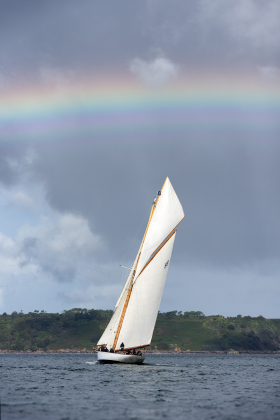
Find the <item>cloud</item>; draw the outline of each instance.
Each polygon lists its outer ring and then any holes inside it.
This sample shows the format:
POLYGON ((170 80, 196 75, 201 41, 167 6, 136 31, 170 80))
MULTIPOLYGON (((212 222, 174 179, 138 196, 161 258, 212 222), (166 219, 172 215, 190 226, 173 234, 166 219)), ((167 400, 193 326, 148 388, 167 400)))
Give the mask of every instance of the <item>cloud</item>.
POLYGON ((54 311, 81 305, 86 300, 90 307, 107 307, 108 302, 112 305, 117 298, 114 287, 116 276, 120 274, 118 264, 112 255, 108 259, 108 250, 103 239, 90 228, 87 218, 75 213, 68 212, 60 213, 50 208, 46 201, 46 190, 41 184, 25 183, 9 189, 2 187, 0 198, 0 205, 2 217, 0 225, 0 288, 3 292, 4 299, 0 305, 0 310, 10 312, 19 308, 27 311, 37 309, 33 307, 35 298, 38 307, 54 311), (102 292, 106 289, 111 291, 103 296, 102 292), (32 207, 25 207, 32 202, 32 207), (77 290, 83 291, 79 295, 77 290))
POLYGON ((141 79, 147 86, 152 87, 158 87, 163 85, 169 81, 177 76, 178 72, 178 66, 174 65, 171 61, 165 58, 157 58, 153 61, 149 62, 144 61, 138 58, 136 58, 131 62, 130 67, 130 71, 141 79))
POLYGON ((13 142, 6 142, 0 139, 0 181, 5 185, 10 185, 25 181, 29 178, 32 165, 36 160, 36 154, 33 148, 29 146, 28 142, 24 142, 20 145, 13 144, 13 142))
POLYGON ((5 253, 13 248, 14 244, 14 241, 12 239, 5 235, 1 232, 0 233, 0 245, 1 255, 2 257, 4 252, 5 253))
MULTIPOLYGON (((21 271, 19 264, 21 263, 21 259, 18 254, 17 243, 8 236, 1 232, 0 233, 0 286, 4 286, 8 282, 9 276, 17 276, 21 271)), ((30 273, 30 267, 24 270, 25 273, 30 273)))
POLYGON ((17 243, 18 253, 21 259, 21 266, 35 265, 37 269, 48 273, 55 279, 60 282, 68 282, 77 277, 85 275, 83 265, 87 266, 93 256, 96 249, 102 246, 100 238, 90 231, 88 223, 84 218, 70 214, 58 216, 58 220, 54 222, 47 217, 41 217, 41 223, 37 226, 24 225, 20 230, 17 243))
POLYGON ((33 204, 33 200, 25 193, 21 191, 19 191, 13 195, 11 200, 14 205, 21 208, 26 209, 27 209, 31 208, 33 204))
POLYGON ((210 2, 206 0, 200 0, 200 21, 204 28, 207 25, 221 29, 234 39, 242 43, 246 43, 252 47, 257 48, 274 50, 279 48, 280 36, 280 4, 278 0, 270 0, 265 2, 261 2, 252 0, 237 0, 230 2, 226 2, 223 0, 214 0, 210 2))
POLYGON ((258 68, 259 72, 264 79, 269 81, 273 81, 279 79, 280 73, 280 69, 276 67, 272 66, 262 66, 264 67, 259 66, 258 68))
MULTIPOLYGON (((201 287, 201 278, 220 268, 226 285, 235 284, 235 279, 228 274, 231 268, 249 266, 258 261, 278 259, 280 250, 279 129, 277 122, 270 124, 270 112, 276 122, 273 106, 253 107, 248 120, 243 104, 236 110, 243 115, 241 123, 235 124, 235 112, 226 106, 217 119, 212 119, 212 111, 201 114, 199 120, 191 117, 198 104, 194 96, 193 106, 182 112, 176 106, 166 122, 166 114, 150 113, 150 121, 144 126, 136 113, 125 112, 122 131, 112 130, 109 122, 107 132, 86 129, 92 113, 72 114, 71 127, 75 127, 76 115, 83 124, 73 131, 50 120, 50 131, 37 132, 38 123, 44 122, 44 114, 33 113, 28 140, 20 129, 14 139, 8 136, 0 142, 1 217, 0 222, 0 286, 4 291, 6 309, 18 310, 26 307, 46 309, 61 310, 65 300, 59 301, 59 292, 70 299, 79 298, 78 290, 90 297, 96 306, 109 307, 110 292, 120 263, 127 266, 133 261, 143 233, 130 245, 149 208, 155 193, 161 186, 165 176, 169 176, 185 209, 186 217, 178 231, 171 268, 186 260, 206 270, 193 277, 184 267, 177 272, 178 290, 182 290, 182 310, 191 284, 200 292, 203 287, 206 300, 211 291, 219 289, 217 284, 214 288, 210 274, 201 287), (177 111, 180 118, 190 121, 182 125, 176 121, 177 111), (32 145, 37 154, 28 153, 28 145, 32 145), (42 193, 33 185, 34 181, 42 186, 42 193), (4 195, 3 188, 10 188, 4 195)), ((7 40, 1 46, 0 85, 11 84, 11 109, 16 109, 21 92, 40 93, 39 85, 54 98, 53 91, 63 89, 72 83, 95 83, 101 74, 117 82, 126 78, 128 70, 127 59, 136 58, 129 63, 131 73, 149 87, 160 87, 172 80, 185 69, 191 84, 192 74, 203 96, 209 78, 231 80, 231 71, 236 75, 236 95, 243 90, 242 80, 247 81, 244 67, 255 72, 257 63, 264 80, 276 80, 279 65, 276 61, 280 42, 279 1, 243 0, 228 1, 216 0, 128 2, 115 2, 109 12, 106 2, 83 1, 78 7, 68 7, 68 0, 31 3, 6 6, 1 16, 6 23, 0 26, 1 39, 7 40)), ((246 272, 243 278, 248 287, 246 294, 255 288, 254 278, 246 272)), ((226 98, 227 90, 219 86, 214 98, 226 98)), ((92 96, 106 94, 106 87, 101 85, 92 96)), ((218 298, 227 305, 230 299, 225 293, 218 298)), ((112 113, 109 118, 114 120, 117 114, 112 113)), ((203 309, 197 299, 197 309, 203 309)))
POLYGON ((99 261, 99 251, 104 252, 104 246, 100 237, 90 231, 87 220, 79 216, 71 214, 59 215, 52 213, 52 217, 42 216, 40 222, 35 225, 25 224, 19 231, 14 240, 0 231, 0 307, 2 311, 10 312, 19 308, 28 311, 41 307, 50 311, 56 311, 61 309, 87 305, 87 307, 112 307, 117 298, 116 287, 116 272, 118 272, 118 265, 110 261, 105 265, 99 261), (34 309, 34 301, 38 302, 34 309))
POLYGON ((81 290, 75 289, 70 293, 66 293, 60 292, 58 293, 58 297, 65 301, 65 302, 76 306, 78 302, 80 304, 88 303, 92 303, 92 299, 84 292, 81 290))
POLYGON ((33 226, 26 224, 21 227, 15 240, 0 232, 1 272, 9 273, 17 276, 20 273, 25 274, 29 272, 46 275, 56 281, 61 282, 70 282, 76 279, 90 280, 95 281, 94 269, 98 269, 98 264, 95 259, 98 250, 104 246, 99 236, 92 233, 86 220, 82 217, 71 214, 65 215, 59 215, 56 220, 52 220, 48 217, 42 216, 39 224, 33 226))

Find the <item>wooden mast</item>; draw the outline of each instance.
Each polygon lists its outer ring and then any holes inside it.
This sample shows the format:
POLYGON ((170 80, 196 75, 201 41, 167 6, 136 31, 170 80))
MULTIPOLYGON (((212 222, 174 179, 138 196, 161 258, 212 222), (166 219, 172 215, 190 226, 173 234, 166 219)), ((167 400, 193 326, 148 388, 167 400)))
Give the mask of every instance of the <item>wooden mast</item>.
POLYGON ((149 226, 155 210, 157 203, 158 199, 161 195, 158 195, 156 201, 154 201, 152 207, 147 226, 144 235, 141 245, 141 247, 136 265, 132 276, 131 279, 128 291, 124 305, 119 322, 116 334, 112 348, 115 351, 117 343, 122 326, 125 315, 128 305, 132 291, 134 278, 135 278, 135 275, 139 260, 143 246, 147 233, 149 226))

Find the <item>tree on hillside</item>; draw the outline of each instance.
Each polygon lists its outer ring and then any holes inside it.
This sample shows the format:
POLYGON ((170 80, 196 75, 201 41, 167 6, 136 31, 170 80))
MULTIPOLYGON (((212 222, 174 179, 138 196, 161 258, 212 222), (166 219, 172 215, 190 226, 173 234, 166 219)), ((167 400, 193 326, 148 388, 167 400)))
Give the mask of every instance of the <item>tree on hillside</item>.
POLYGON ((188 318, 189 317, 195 317, 193 318, 200 317, 205 317, 204 313, 200 311, 191 311, 189 312, 184 312, 184 317, 188 318))

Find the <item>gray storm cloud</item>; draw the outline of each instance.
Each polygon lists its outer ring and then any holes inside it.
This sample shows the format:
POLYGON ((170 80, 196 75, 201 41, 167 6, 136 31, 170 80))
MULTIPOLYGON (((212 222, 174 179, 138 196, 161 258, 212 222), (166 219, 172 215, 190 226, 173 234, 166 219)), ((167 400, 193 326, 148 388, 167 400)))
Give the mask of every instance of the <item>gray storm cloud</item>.
POLYGON ((280 6, 278 0, 271 0, 267 2, 263 2, 251 0, 238 0, 234 2, 225 2, 222 0, 216 0, 209 2, 206 0, 200 0, 201 23, 214 27, 220 26, 222 30, 229 34, 233 38, 240 42, 247 43, 246 51, 249 46, 258 49, 274 51, 278 50, 280 39, 279 21, 280 17, 280 6))
POLYGON ((51 151, 38 160, 35 169, 41 178, 46 180, 49 189, 48 197, 52 206, 63 212, 69 209, 81 213, 100 235, 104 235, 111 244, 112 252, 121 258, 149 209, 155 193, 161 186, 167 174, 169 176, 181 200, 187 216, 181 228, 183 233, 178 235, 179 248, 177 254, 179 258, 187 253, 189 258, 202 262, 205 260, 214 264, 234 265, 257 259, 263 256, 277 258, 279 251, 279 232, 280 226, 277 209, 280 204, 280 194, 278 182, 280 169, 278 163, 280 153, 278 140, 267 142, 252 140, 236 140, 230 141, 191 141, 175 143, 171 146, 162 142, 130 144, 120 142, 114 146, 105 142, 97 149, 94 144, 83 150, 61 150, 54 160, 51 151), (74 187, 67 194, 64 187, 66 180, 74 187), (129 156, 137 156, 136 160, 131 160, 129 156), (115 247, 120 238, 122 243, 115 247), (170 157, 170 146, 173 153, 170 157))
POLYGON ((96 73, 113 67, 117 71, 123 70, 134 57, 139 57, 146 66, 154 60, 159 50, 172 62, 189 66, 193 69, 200 69, 203 65, 229 68, 233 65, 243 65, 251 61, 252 65, 276 65, 280 39, 279 21, 280 11, 279 1, 275 0, 264 2, 246 0, 231 2, 198 0, 191 2, 176 0, 172 4, 166 0, 159 2, 148 1, 128 3, 122 0, 115 3, 84 1, 78 4, 76 0, 67 0, 42 2, 27 0, 23 3, 15 0, 6 1, 1 0, 0 33, 4 42, 1 47, 0 74, 4 75, 5 85, 13 85, 18 79, 35 82, 43 79, 68 80, 74 74, 84 72, 96 73))
POLYGON ((89 259, 93 257, 97 248, 102 246, 99 237, 93 235, 88 226, 87 222, 83 219, 70 214, 66 214, 61 216, 55 224, 47 218, 43 218, 40 225, 35 227, 26 225, 21 229, 17 244, 18 248, 18 256, 20 257, 22 266, 30 264, 48 273, 58 281, 70 282, 78 275, 85 275, 80 273, 82 265, 86 266, 89 259))
MULTIPOLYGON (((178 232, 170 269, 168 293, 163 300, 166 309, 199 310, 210 313, 229 310, 232 315, 243 311, 242 307, 257 316, 260 308, 276 317, 276 298, 279 294, 280 216, 280 164, 279 126, 275 125, 256 132, 253 122, 224 129, 223 123, 212 126, 206 119, 194 122, 195 130, 174 126, 167 128, 159 124, 152 130, 107 134, 90 133, 84 136, 54 133, 41 139, 33 137, 13 141, 0 126, 0 200, 2 215, 0 242, 2 274, 0 284, 1 308, 17 310, 9 301, 20 306, 23 294, 28 308, 39 295, 42 308, 54 298, 53 310, 60 310, 77 302, 106 308, 114 302, 111 286, 118 277, 113 268, 122 263, 127 266, 133 258, 140 241, 154 195, 168 175, 183 205, 186 217, 178 232), (46 192, 38 198, 32 194, 36 183, 46 192), (22 286, 22 278, 34 295, 22 286), (244 286, 244 296, 237 292, 244 286), (142 223, 138 236, 132 241, 142 223), (231 305, 230 295, 236 297, 231 305)), ((184 73, 227 79, 228 74, 259 77, 264 86, 278 86, 280 29, 279 22, 279 2, 275 0, 264 2, 250 0, 227 2, 221 0, 171 1, 116 2, 67 0, 40 2, 33 0, 21 2, 0 0, 0 40, 0 94, 28 86, 53 87, 60 92, 77 81, 107 73, 113 79, 119 74, 142 81, 147 91, 164 86, 184 73)))

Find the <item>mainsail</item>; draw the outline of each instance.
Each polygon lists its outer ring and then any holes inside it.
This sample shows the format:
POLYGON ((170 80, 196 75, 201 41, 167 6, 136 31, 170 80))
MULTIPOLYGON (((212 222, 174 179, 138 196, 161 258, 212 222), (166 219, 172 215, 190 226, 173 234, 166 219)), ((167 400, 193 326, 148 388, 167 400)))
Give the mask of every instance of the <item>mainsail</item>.
POLYGON ((166 178, 165 182, 156 200, 153 205, 148 225, 131 271, 119 298, 116 305, 115 311, 108 325, 98 343, 98 345, 107 345, 107 348, 119 349, 121 341, 125 343, 125 348, 141 347, 150 344, 152 337, 169 265, 176 233, 175 229, 184 217, 183 209, 179 200, 170 182, 169 178, 166 178))

